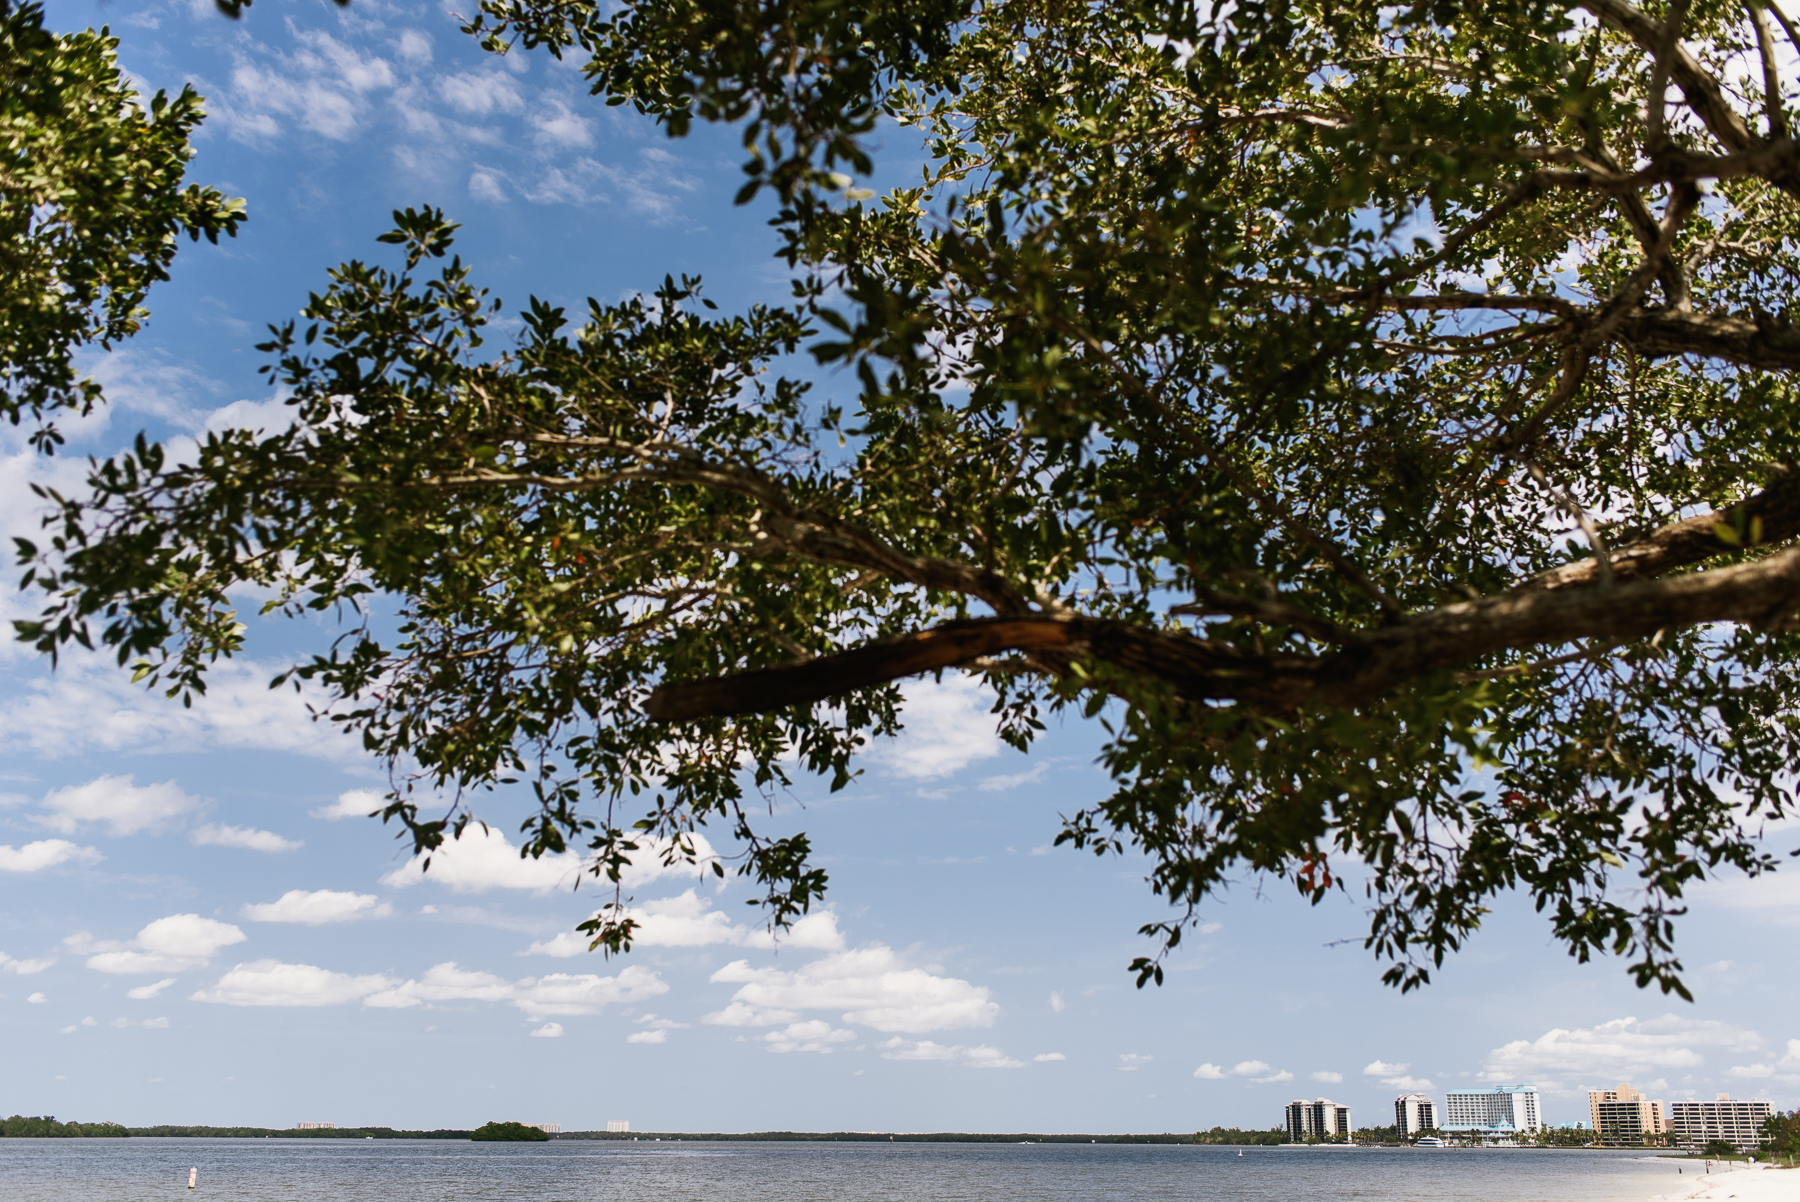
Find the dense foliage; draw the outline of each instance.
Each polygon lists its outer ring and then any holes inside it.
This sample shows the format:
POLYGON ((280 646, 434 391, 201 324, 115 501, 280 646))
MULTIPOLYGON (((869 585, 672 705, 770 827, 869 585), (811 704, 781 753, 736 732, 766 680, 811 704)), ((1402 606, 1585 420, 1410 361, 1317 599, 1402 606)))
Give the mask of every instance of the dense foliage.
MULTIPOLYGON (((1284 1128, 1278 1127, 1265 1130, 1247 1130, 1217 1126, 1209 1130, 1195 1132, 1188 1141, 1195 1144, 1240 1145, 1278 1145, 1288 1141, 1289 1136, 1284 1128)), ((1377 1130, 1373 1132, 1358 1132, 1359 1138, 1380 1137, 1381 1132, 1377 1130)), ((1392 1132, 1388 1129, 1387 1135, 1391 1138, 1392 1132)))
POLYGON ((490 1121, 470 1133, 468 1137, 471 1141, 484 1142, 530 1142, 547 1141, 552 1137, 539 1128, 514 1121, 490 1121))
POLYGON ((43 29, 41 4, 0 0, 0 415, 13 424, 32 419, 36 444, 47 451, 59 441, 52 420, 58 412, 85 413, 101 398, 98 384, 77 376, 72 354, 87 343, 109 346, 140 328, 148 288, 166 277, 181 233, 215 242, 221 233, 234 234, 244 215, 244 203, 198 185, 180 187, 191 151, 188 137, 204 116, 200 97, 187 86, 172 100, 161 90, 144 104, 116 64, 117 40, 105 29, 58 36, 43 29))
MULTIPOLYGON (((397 642, 358 626, 296 670, 397 774, 387 814, 427 850, 461 830, 481 789, 524 778, 540 800, 526 854, 583 846, 612 881, 649 836, 678 857, 696 826, 723 823, 778 924, 806 911, 827 885, 804 834, 771 835, 751 815, 799 769, 848 783, 859 747, 900 727, 903 678, 955 669, 982 677, 1003 737, 1026 748, 1056 710, 1103 722, 1114 792, 1069 817, 1058 841, 1102 854, 1140 850, 1173 913, 1143 931, 1171 947, 1211 893, 1247 875, 1283 878, 1315 902, 1342 888, 1367 892, 1370 947, 1408 989, 1471 935, 1498 893, 1525 891, 1573 955, 1626 954, 1637 981, 1686 994, 1672 939, 1686 889, 1711 873, 1775 868, 1760 827, 1792 812, 1800 515, 1793 314, 1800 183, 1781 10, 1755 0, 1434 2, 1388 6, 1261 0, 1218 6, 1171 0, 486 1, 471 29, 489 44, 583 56, 596 96, 652 114, 677 135, 697 120, 739 122, 750 157, 742 200, 775 198, 794 302, 716 315, 692 280, 574 316, 533 299, 515 346, 484 342, 496 304, 450 253, 455 229, 431 209, 396 214, 396 266, 349 262, 265 347, 294 407, 289 431, 216 433, 184 464, 149 443, 102 465, 20 557, 47 607, 20 635, 43 650, 97 642, 174 696, 203 689, 207 664, 243 647, 234 589, 273 589, 272 611, 326 612, 384 591, 405 603, 397 642), (924 146, 921 180, 871 201, 850 177, 906 130, 924 146), (773 370, 799 347, 850 369, 825 396, 773 370)), ((588 926, 598 947, 628 948, 634 926, 621 896, 588 926)))
POLYGON ((118 1138, 130 1136, 131 1132, 121 1125, 109 1122, 92 1123, 60 1122, 52 1116, 28 1117, 15 1114, 8 1119, 0 1120, 0 1137, 30 1138, 63 1137, 97 1137, 118 1138))

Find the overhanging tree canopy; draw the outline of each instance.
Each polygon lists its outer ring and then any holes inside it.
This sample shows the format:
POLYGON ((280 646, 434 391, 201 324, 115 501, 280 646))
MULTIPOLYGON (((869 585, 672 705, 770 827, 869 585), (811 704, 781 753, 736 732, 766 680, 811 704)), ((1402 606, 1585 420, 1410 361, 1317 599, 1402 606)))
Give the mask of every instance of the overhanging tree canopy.
MULTIPOLYGON (((95 468, 91 496, 58 498, 48 543, 20 548, 48 608, 20 634, 43 649, 102 642, 174 695, 203 688, 206 663, 243 645, 230 590, 272 586, 290 613, 391 593, 405 601, 396 645, 360 627, 296 668, 402 777, 387 813, 431 849, 470 817, 420 811, 420 790, 466 793, 521 775, 538 791, 528 854, 585 844, 611 879, 641 840, 724 821, 778 924, 805 910, 825 889, 803 834, 773 839, 752 824, 746 792, 780 787, 794 762, 845 785, 858 747, 898 728, 903 678, 948 669, 981 675, 1006 739, 1028 747, 1049 710, 1104 720, 1114 793, 1067 819, 1060 841, 1103 853, 1140 848, 1174 914, 1143 931, 1172 946, 1207 894, 1245 872, 1285 877, 1313 899, 1366 877, 1372 948, 1407 989, 1475 930, 1491 897, 1526 890, 1573 954, 1628 953, 1638 982, 1684 993, 1672 939, 1685 887, 1716 869, 1770 870, 1759 824, 1791 812, 1800 519, 1791 326, 1800 170, 1788 109, 1800 36, 1772 5, 1673 0, 1668 10, 1501 0, 1395 6, 1243 2, 1223 13, 1162 0, 591 4, 591 0, 488 0, 473 33, 586 58, 595 93, 685 130, 694 119, 740 122, 751 157, 743 199, 774 192, 796 301, 719 317, 690 280, 577 318, 534 299, 516 347, 483 344, 490 300, 450 251, 454 227, 433 209, 396 214, 405 268, 350 263, 266 347, 296 409, 291 431, 217 433, 184 465, 148 443, 95 468), (922 181, 869 202, 848 178, 901 126, 926 147, 922 181), (775 374, 799 347, 854 368, 855 396, 775 374)), ((589 926, 599 945, 623 950, 633 927, 619 899, 589 926)))

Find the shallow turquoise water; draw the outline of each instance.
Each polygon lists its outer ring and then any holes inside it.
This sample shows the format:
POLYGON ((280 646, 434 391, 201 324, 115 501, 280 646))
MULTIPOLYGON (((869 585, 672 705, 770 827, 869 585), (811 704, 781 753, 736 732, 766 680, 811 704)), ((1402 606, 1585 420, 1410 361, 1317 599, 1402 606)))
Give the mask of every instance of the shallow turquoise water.
POLYGON ((199 1168, 197 1198, 228 1202, 409 1202, 514 1199, 536 1202, 1118 1202, 1333 1202, 1636 1202, 1675 1191, 1684 1181, 1673 1164, 1627 1153, 1523 1150, 1274 1149, 1169 1145, 1085 1145, 556 1142, 537 1144, 479 1144, 439 1141, 136 1139, 0 1140, 0 1202, 118 1202, 185 1197, 189 1168, 199 1168))

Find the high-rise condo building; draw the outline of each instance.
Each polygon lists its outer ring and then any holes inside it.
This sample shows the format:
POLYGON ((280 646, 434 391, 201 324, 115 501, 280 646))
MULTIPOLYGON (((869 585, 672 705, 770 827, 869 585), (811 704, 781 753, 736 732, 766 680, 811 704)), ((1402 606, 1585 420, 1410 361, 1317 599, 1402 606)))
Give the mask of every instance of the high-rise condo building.
POLYGON ((1732 1101, 1728 1094, 1718 1094, 1716 1102, 1676 1101, 1670 1109, 1669 1128, 1686 1144, 1703 1145, 1714 1140, 1723 1140, 1745 1151, 1754 1150, 1760 1143, 1763 1125, 1774 1113, 1771 1101, 1758 1099, 1732 1101))
POLYGON ((1352 1131, 1349 1106, 1336 1104, 1322 1097, 1311 1101, 1301 1099, 1289 1103, 1285 1110, 1285 1125, 1290 1138, 1296 1141, 1312 1138, 1323 1139, 1340 1136, 1348 1139, 1352 1131))
POLYGON ((1504 1137, 1522 1134, 1534 1134, 1543 1128, 1538 1091, 1533 1084, 1502 1084, 1485 1092, 1447 1092, 1444 1120, 1440 1124, 1440 1130, 1458 1134, 1488 1137, 1504 1137))
POLYGON ((1589 1091, 1590 1114, 1594 1130, 1599 1134, 1602 1143, 1617 1146, 1643 1144, 1647 1137, 1663 1135, 1669 1131, 1668 1114, 1664 1102, 1651 1100, 1627 1084, 1622 1083, 1615 1089, 1589 1091))
POLYGON ((1396 1098, 1394 1103, 1397 1135, 1403 1139, 1438 1128, 1437 1107, 1433 1099, 1420 1092, 1396 1098))

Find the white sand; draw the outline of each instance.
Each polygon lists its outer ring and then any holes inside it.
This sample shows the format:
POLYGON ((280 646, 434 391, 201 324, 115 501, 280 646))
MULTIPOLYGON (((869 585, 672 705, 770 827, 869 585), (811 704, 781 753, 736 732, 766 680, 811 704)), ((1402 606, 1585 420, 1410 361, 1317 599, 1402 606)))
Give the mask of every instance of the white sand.
MULTIPOLYGON (((1761 1164, 1753 1166, 1737 1165, 1710 1174, 1684 1178, 1691 1185, 1666 1195, 1658 1195, 1672 1202, 1760 1202, 1800 1202, 1800 1169, 1775 1169, 1761 1164)), ((1696 1162, 1690 1162, 1685 1167, 1697 1167, 1696 1162)))

